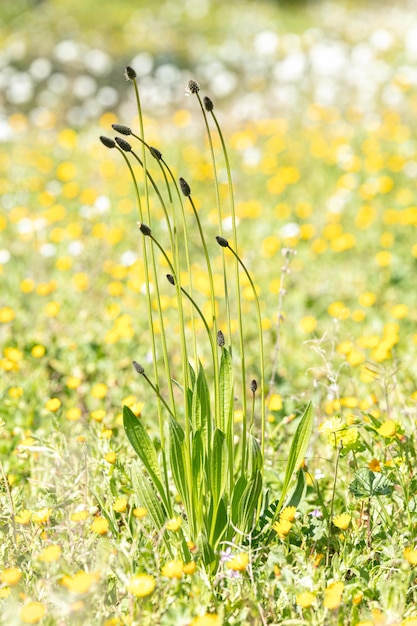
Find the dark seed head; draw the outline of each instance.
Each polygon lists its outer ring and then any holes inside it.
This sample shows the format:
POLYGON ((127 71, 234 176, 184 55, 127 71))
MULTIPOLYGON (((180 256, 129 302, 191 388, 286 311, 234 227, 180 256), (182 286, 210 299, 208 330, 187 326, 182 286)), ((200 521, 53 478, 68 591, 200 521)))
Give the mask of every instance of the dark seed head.
POLYGON ((220 236, 216 236, 217 243, 222 247, 229 247, 228 241, 224 238, 220 236))
POLYGON ((151 235, 151 228, 145 224, 138 222, 138 226, 143 235, 147 236, 151 235))
POLYGON ((126 80, 134 80, 137 76, 136 72, 135 71, 132 67, 128 66, 125 69, 125 74, 126 80))
POLYGON ((184 178, 180 177, 179 180, 181 190, 185 197, 186 196, 187 197, 191 195, 191 191, 190 187, 184 178))
POLYGON ((131 144, 119 137, 116 137, 115 140, 118 145, 123 151, 127 152, 131 152, 132 150, 131 144))
POLYGON ((196 81, 192 80, 191 79, 188 83, 188 88, 191 93, 194 94, 198 93, 200 89, 199 85, 196 81))
POLYGON ((220 329, 217 333, 217 343, 219 347, 223 347, 225 344, 225 340, 223 332, 220 329))
POLYGON ((169 274, 166 275, 166 276, 170 284, 175 285, 175 280, 173 275, 169 274))
POLYGON ((115 148, 116 146, 115 141, 112 139, 105 136, 100 136, 100 140, 104 146, 105 146, 108 148, 115 148))
POLYGON ((209 97, 205 96, 203 99, 204 106, 206 110, 206 111, 210 112, 213 111, 214 107, 214 105, 212 101, 209 97))
POLYGON ((144 369, 138 362, 134 361, 132 361, 132 364, 136 372, 141 375, 144 374, 144 369))
POLYGON ((258 387, 257 382, 255 379, 253 379, 250 384, 250 388, 253 394, 254 393, 255 393, 258 387))
POLYGON ((155 159, 160 160, 162 159, 162 153, 157 149, 151 146, 149 148, 151 154, 155 159))
POLYGON ((132 133, 131 129, 127 126, 119 124, 112 124, 112 128, 117 132, 118 132, 123 135, 131 135, 132 133))

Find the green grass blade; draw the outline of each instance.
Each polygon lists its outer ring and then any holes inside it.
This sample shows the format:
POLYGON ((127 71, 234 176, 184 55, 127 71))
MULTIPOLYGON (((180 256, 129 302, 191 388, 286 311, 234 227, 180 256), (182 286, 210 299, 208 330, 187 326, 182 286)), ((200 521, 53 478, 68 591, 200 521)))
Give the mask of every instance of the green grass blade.
POLYGON ((290 482, 294 473, 299 467, 303 460, 308 447, 313 426, 314 416, 312 403, 310 402, 306 408, 304 413, 298 426, 292 442, 283 485, 281 494, 274 518, 276 517, 279 512, 287 494, 290 482))

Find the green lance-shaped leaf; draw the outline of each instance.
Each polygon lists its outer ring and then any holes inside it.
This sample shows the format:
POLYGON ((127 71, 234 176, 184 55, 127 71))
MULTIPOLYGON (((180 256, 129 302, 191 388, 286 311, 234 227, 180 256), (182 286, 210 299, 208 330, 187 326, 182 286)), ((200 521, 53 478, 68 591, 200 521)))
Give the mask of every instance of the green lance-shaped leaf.
POLYGON ((248 481, 245 475, 241 475, 235 484, 233 490, 231 502, 231 515, 232 521, 234 526, 240 528, 241 524, 242 512, 241 501, 246 488, 248 483, 248 481))
POLYGON ((257 470, 262 471, 263 465, 263 461, 261 449, 257 439, 253 435, 249 435, 248 442, 248 452, 247 456, 248 466, 248 475, 251 479, 254 477, 257 470))
POLYGON ((314 417, 312 403, 310 402, 306 408, 298 426, 293 439, 292 442, 283 485, 281 494, 274 518, 279 512, 285 499, 293 474, 299 467, 303 460, 307 450, 309 443, 313 426, 314 417))
POLYGON ((216 425, 224 432, 228 434, 232 418, 233 396, 233 368, 232 359, 229 350, 222 346, 222 352, 219 377, 220 377, 220 414, 219 419, 220 423, 216 425))
POLYGON ((225 490, 228 476, 228 451, 226 439, 224 433, 217 428, 214 432, 210 463, 210 486, 213 497, 214 506, 215 510, 225 490))
POLYGON ((200 429, 194 433, 192 445, 192 471, 193 481, 192 490, 194 519, 197 521, 198 532, 202 525, 203 521, 204 500, 203 495, 204 467, 204 449, 200 429))
POLYGON ((374 496, 390 495, 394 489, 394 485, 387 477, 380 473, 374 472, 367 468, 361 468, 356 473, 356 477, 349 487, 350 492, 353 493, 356 498, 368 498, 374 496))
POLYGON ((288 501, 287 500, 286 506, 293 506, 297 507, 301 501, 304 495, 307 486, 305 478, 305 473, 302 468, 298 472, 297 481, 296 485, 288 501))
MULTIPOLYGON (((168 519, 166 512, 162 503, 158 498, 156 493, 150 481, 145 474, 144 468, 137 462, 132 462, 131 475, 133 488, 138 500, 138 504, 140 504, 146 508, 149 516, 156 530, 161 531, 168 519)), ((169 543, 165 542, 170 553, 171 553, 171 549, 169 543)))
POLYGON ((123 406, 123 421, 126 434, 133 448, 145 467, 149 475, 167 510, 170 512, 171 508, 169 497, 166 493, 162 483, 162 477, 157 454, 155 447, 150 437, 140 419, 133 413, 129 407, 123 406))
POLYGON ((223 497, 219 503, 217 507, 213 521, 210 541, 211 547, 215 550, 227 529, 228 525, 228 518, 226 506, 223 497))
POLYGON ((208 421, 210 418, 210 394, 203 366, 199 363, 198 375, 193 387, 191 417, 194 431, 200 430, 201 432, 205 452, 207 453, 208 449, 208 442, 209 426, 208 421))
POLYGON ((175 485, 182 500, 186 507, 189 503, 188 496, 187 475, 186 471, 184 446, 185 440, 185 436, 184 431, 179 423, 173 418, 169 416, 170 461, 172 474, 175 485))
POLYGON ((259 505, 259 499, 261 495, 263 481, 261 472, 257 470, 253 479, 249 482, 241 499, 241 514, 240 521, 238 524, 238 528, 244 533, 251 531, 255 522, 255 517, 257 513, 259 505))

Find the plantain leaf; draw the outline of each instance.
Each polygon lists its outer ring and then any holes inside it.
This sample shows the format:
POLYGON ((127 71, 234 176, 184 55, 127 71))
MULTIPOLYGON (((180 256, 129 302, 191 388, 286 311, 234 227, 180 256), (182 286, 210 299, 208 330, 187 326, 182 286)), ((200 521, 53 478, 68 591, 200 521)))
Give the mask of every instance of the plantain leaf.
POLYGON ((214 552, 227 529, 228 523, 228 518, 226 506, 223 497, 219 503, 213 523, 213 529, 211 535, 211 539, 210 544, 214 552))
POLYGON ((126 434, 133 448, 145 467, 156 489, 168 510, 170 509, 169 500, 162 483, 162 478, 156 450, 154 445, 141 420, 133 413, 129 407, 123 406, 123 421, 126 434))
POLYGON ((247 457, 248 461, 248 475, 251 479, 254 477, 257 470, 262 471, 263 465, 263 461, 261 449, 257 439, 253 435, 249 435, 248 440, 248 453, 247 457))
POLYGON ((231 502, 231 516, 233 525, 239 528, 241 527, 241 522, 242 512, 241 501, 246 488, 248 483, 247 478, 243 475, 241 475, 235 484, 233 490, 231 502))
POLYGON ((184 504, 187 506, 189 502, 188 498, 187 477, 185 460, 184 443, 185 437, 184 432, 180 424, 171 416, 169 416, 170 464, 174 482, 180 496, 184 504))
POLYGON ((257 470, 253 479, 248 484, 242 497, 241 502, 242 513, 241 514, 241 521, 238 527, 241 532, 246 533, 252 530, 253 527, 256 520, 256 516, 258 509, 259 500, 262 490, 262 476, 261 471, 257 470))
MULTIPOLYGON (((159 531, 163 528, 168 518, 164 507, 162 503, 158 498, 155 491, 152 487, 150 480, 146 477, 144 469, 138 462, 132 462, 131 475, 133 488, 138 499, 138 503, 146 508, 149 516, 156 530, 159 531)), ((166 539, 166 535, 164 533, 164 540, 171 555, 171 547, 166 539)))
POLYGON ((228 475, 228 452, 225 435, 217 427, 214 433, 212 451, 210 461, 210 486, 213 497, 214 507, 216 509, 225 489, 228 475))
POLYGON ((193 507, 193 516, 197 523, 198 529, 201 528, 203 521, 203 513, 204 503, 203 494, 204 468, 203 464, 204 458, 204 451, 200 429, 193 435, 192 458, 192 467, 193 483, 192 487, 193 507))
POLYGON ((298 507, 299 504, 304 495, 306 490, 306 486, 305 473, 302 468, 298 472, 298 476, 296 485, 294 490, 285 506, 293 506, 298 507))
POLYGON ((303 460, 309 444, 313 425, 314 417, 312 403, 310 402, 307 406, 301 419, 296 431, 292 442, 283 485, 281 494, 277 509, 274 518, 278 514, 281 508, 287 494, 290 482, 294 473, 299 467, 303 460))
POLYGON ((233 367, 231 355, 228 349, 223 346, 220 367, 220 409, 219 424, 216 424, 224 433, 229 434, 232 417, 233 397, 233 367))

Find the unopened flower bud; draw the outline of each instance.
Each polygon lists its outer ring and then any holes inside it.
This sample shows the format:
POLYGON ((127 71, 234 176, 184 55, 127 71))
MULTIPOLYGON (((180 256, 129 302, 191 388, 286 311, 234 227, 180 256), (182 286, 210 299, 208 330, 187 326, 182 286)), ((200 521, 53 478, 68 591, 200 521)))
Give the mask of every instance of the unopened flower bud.
POLYGON ((175 280, 173 275, 169 274, 166 275, 166 276, 168 280, 171 283, 169 284, 175 285, 175 280))
POLYGON ((142 233, 142 234, 146 236, 150 236, 151 234, 151 228, 145 224, 139 222, 137 223, 139 228, 139 229, 142 233))
POLYGON ((210 112, 213 111, 214 107, 213 101, 208 97, 206 95, 203 99, 204 106, 206 110, 206 111, 210 112))
POLYGON ((217 243, 222 247, 229 247, 228 241, 223 237, 220 236, 216 236, 217 243))
POLYGON ((151 154, 155 159, 160 160, 162 159, 162 153, 157 149, 151 146, 149 148, 151 154))
POLYGON ((100 136, 100 138, 99 138, 102 143, 102 144, 108 148, 115 148, 116 146, 116 144, 114 140, 105 136, 100 136))
POLYGON ((117 132, 118 132, 123 135, 131 135, 132 133, 131 129, 127 126, 119 124, 112 124, 112 128, 117 132))
POLYGON ((217 343, 219 347, 223 347, 225 344, 225 340, 223 332, 220 329, 217 333, 217 343))
POLYGON ((141 375, 144 374, 144 369, 138 362, 134 361, 132 361, 132 364, 136 372, 141 375))
POLYGON ((132 151, 132 147, 131 146, 128 142, 123 139, 119 137, 116 137, 115 140, 118 145, 122 150, 126 152, 130 152, 132 151))
POLYGON ((184 196, 188 197, 191 195, 191 191, 190 187, 184 178, 180 177, 179 180, 181 190, 184 196))
POLYGON ((134 80, 137 76, 136 72, 132 67, 128 66, 125 69, 125 76, 127 80, 134 80))
POLYGON ((253 394, 254 393, 255 393, 258 387, 257 382, 255 379, 253 379, 250 384, 250 388, 253 394))

